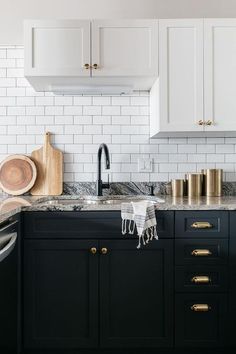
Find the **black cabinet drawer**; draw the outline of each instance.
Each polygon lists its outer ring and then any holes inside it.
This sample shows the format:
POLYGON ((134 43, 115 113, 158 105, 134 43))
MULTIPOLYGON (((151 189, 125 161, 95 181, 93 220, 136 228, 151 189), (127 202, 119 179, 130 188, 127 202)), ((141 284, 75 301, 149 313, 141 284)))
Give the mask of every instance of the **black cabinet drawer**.
POLYGON ((189 265, 187 266, 177 266, 175 270, 175 290, 178 292, 223 292, 227 291, 228 276, 227 271, 227 266, 195 266, 189 265))
MULTIPOLYGON (((122 235, 121 230, 121 215, 120 211, 81 211, 77 212, 24 212, 24 237, 27 238, 94 238, 121 238, 126 239, 135 237, 135 235, 122 235)), ((174 213, 171 211, 158 211, 156 215, 157 217, 157 233, 160 238, 172 238, 174 233, 174 213)))
POLYGON ((201 265, 210 264, 214 265, 219 264, 226 264, 228 261, 228 240, 220 239, 201 240, 197 239, 177 239, 175 242, 175 261, 177 265, 191 264, 192 265, 201 265))
POLYGON ((217 294, 176 294, 175 313, 175 330, 176 346, 191 347, 219 347, 225 345, 227 330, 227 295, 217 294))
POLYGON ((175 225, 175 229, 176 237, 181 238, 206 238, 204 237, 211 238, 217 237, 224 238, 228 238, 228 211, 178 211, 176 213, 175 225))

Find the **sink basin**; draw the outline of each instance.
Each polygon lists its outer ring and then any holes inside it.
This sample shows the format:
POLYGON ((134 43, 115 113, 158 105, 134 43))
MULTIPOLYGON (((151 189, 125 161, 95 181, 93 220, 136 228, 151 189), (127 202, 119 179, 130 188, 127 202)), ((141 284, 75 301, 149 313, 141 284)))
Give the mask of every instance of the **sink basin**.
POLYGON ((64 198, 53 199, 45 201, 40 201, 36 204, 47 205, 118 205, 122 203, 127 203, 133 201, 140 201, 149 200, 153 202, 154 203, 158 203, 165 202, 161 199, 156 197, 144 196, 127 197, 121 196, 119 197, 117 196, 113 198, 104 197, 86 196, 87 197, 75 198, 64 198))

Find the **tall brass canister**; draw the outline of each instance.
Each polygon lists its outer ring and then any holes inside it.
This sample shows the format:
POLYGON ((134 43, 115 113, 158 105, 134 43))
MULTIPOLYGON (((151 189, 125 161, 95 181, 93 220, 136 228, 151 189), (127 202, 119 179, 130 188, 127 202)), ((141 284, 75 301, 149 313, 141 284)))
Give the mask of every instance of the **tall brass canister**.
POLYGON ((204 191, 206 196, 211 197, 217 197, 222 196, 222 188, 223 174, 223 170, 221 169, 205 169, 207 170, 202 170, 202 172, 204 175, 204 191))
POLYGON ((188 182, 187 180, 188 195, 190 198, 195 197, 200 197, 202 194, 202 187, 203 175, 200 173, 188 173, 187 176, 188 182))

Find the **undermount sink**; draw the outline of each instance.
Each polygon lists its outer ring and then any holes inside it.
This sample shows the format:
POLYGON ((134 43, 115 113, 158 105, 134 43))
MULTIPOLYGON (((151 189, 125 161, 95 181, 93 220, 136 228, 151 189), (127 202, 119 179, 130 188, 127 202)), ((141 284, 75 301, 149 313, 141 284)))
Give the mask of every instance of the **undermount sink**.
POLYGON ((154 203, 161 203, 164 201, 163 200, 157 197, 144 196, 128 197, 117 197, 111 198, 105 197, 85 196, 87 197, 75 198, 67 198, 63 199, 63 198, 54 199, 43 201, 39 201, 38 204, 49 205, 115 205, 123 203, 127 203, 133 201, 144 201, 148 200, 153 202, 154 203))

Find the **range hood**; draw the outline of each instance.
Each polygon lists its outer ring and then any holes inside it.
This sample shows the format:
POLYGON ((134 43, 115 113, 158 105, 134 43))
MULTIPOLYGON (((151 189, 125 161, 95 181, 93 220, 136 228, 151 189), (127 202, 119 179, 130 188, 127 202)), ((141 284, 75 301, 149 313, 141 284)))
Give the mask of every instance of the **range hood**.
POLYGON ((59 86, 55 85, 52 85, 50 91, 54 93, 56 95, 76 95, 85 94, 89 95, 104 94, 115 94, 113 95, 120 94, 129 94, 133 92, 133 88, 132 86, 106 85, 85 85, 69 86, 63 85, 59 86))
POLYGON ((154 83, 158 75, 158 20, 124 20, 79 20, 24 20, 24 75, 36 91, 49 91, 58 94, 119 94, 130 93, 135 90, 149 91, 154 83))

